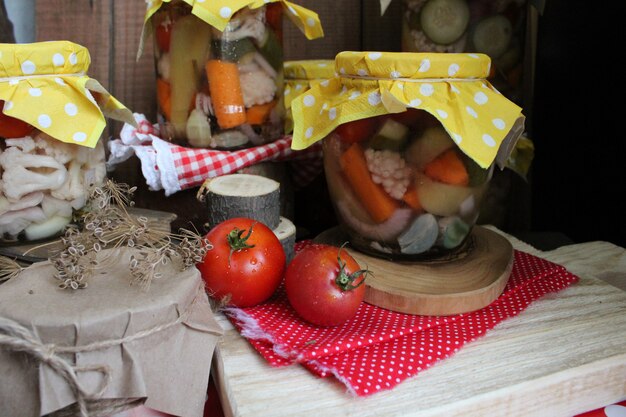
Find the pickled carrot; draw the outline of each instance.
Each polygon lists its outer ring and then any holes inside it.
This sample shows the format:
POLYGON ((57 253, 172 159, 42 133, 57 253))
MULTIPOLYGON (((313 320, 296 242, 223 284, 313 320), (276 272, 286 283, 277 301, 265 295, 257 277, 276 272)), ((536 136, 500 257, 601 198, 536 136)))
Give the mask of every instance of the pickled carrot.
POLYGON ((411 185, 405 193, 402 199, 408 206, 417 211, 422 211, 423 209, 422 205, 421 205, 417 191, 417 186, 411 185))
POLYGON ((168 121, 171 120, 171 87, 169 83, 161 78, 157 78, 157 97, 159 106, 161 111, 164 115, 168 121))
POLYGON ((276 100, 266 103, 258 105, 254 105, 246 110, 247 123, 251 124, 263 124, 267 119, 271 111, 276 105, 276 100))
POLYGON ((424 173, 433 180, 447 184, 465 186, 469 184, 469 176, 466 168, 464 164, 457 154, 455 149, 453 148, 446 151, 427 164, 424 169, 424 173))
POLYGON ((206 62, 205 69, 209 85, 209 89, 214 111, 216 116, 218 125, 224 129, 235 127, 247 122, 246 111, 243 99, 239 76, 239 71, 236 63, 229 62, 218 60, 210 60, 206 62))
POLYGON ((350 146, 340 157, 340 164, 347 181, 357 196, 363 206, 375 222, 381 223, 388 219, 399 207, 399 203, 386 193, 381 186, 373 182, 367 164, 364 152, 359 145, 355 143, 350 146))

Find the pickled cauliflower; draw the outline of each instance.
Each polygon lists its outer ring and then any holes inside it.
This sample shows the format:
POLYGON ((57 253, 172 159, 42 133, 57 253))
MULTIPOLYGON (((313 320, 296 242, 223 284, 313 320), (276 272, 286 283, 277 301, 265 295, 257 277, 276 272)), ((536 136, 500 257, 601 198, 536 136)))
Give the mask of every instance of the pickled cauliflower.
POLYGON ((276 94, 277 89, 275 81, 267 72, 262 70, 258 65, 249 64, 244 67, 240 67, 240 81, 245 108, 248 108, 254 105, 258 105, 267 103, 273 100, 276 94))
POLYGON ((380 184, 389 195, 396 199, 401 199, 406 192, 411 181, 411 168, 406 165, 406 162, 398 152, 387 150, 375 150, 370 148, 365 150, 365 156, 372 179, 376 184, 380 184))
POLYGON ((265 12, 265 8, 250 9, 244 8, 233 16, 228 23, 222 33, 214 29, 214 35, 224 41, 234 41, 246 38, 254 38, 260 45, 265 39, 266 35, 265 12))
POLYGON ((56 234, 70 222, 73 210, 84 206, 92 186, 103 182, 106 174, 104 146, 100 143, 93 149, 77 145, 60 142, 42 133, 33 136, 4 140, 5 148, 0 151, 0 239, 6 238, 13 239, 24 232, 28 240, 43 238, 56 234))

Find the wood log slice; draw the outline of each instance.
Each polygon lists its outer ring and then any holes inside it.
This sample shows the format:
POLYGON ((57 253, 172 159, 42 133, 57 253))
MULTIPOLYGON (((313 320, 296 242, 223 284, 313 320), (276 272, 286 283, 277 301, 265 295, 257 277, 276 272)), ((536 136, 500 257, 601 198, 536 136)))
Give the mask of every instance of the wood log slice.
POLYGON ((284 161, 265 161, 249 166, 238 171, 235 173, 256 175, 272 179, 280 183, 280 215, 290 219, 294 219, 294 193, 293 180, 289 168, 289 163, 284 161))
POLYGON ((281 216, 279 224, 277 228, 273 229, 274 234, 277 236, 283 247, 285 254, 286 260, 286 264, 290 262, 294 255, 294 249, 296 237, 296 228, 294 224, 290 220, 285 217, 281 216))
POLYGON ((276 181, 262 176, 246 174, 230 174, 206 180, 198 194, 198 198, 205 201, 208 212, 208 221, 209 229, 228 219, 238 217, 246 217, 259 221, 273 230, 278 227, 280 220, 280 184, 276 181))

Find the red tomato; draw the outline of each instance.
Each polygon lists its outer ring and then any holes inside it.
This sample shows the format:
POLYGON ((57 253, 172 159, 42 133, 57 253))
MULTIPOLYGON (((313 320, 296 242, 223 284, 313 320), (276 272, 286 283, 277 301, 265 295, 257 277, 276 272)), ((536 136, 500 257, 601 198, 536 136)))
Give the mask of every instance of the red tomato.
POLYGON ((342 138, 343 142, 351 144, 353 143, 360 142, 372 136, 375 132, 379 125, 379 119, 374 117, 348 122, 338 126, 334 131, 342 138))
POLYGON ((225 297, 230 297, 229 305, 240 307, 250 307, 266 301, 278 288, 284 273, 286 260, 284 250, 279 240, 270 228, 263 224, 252 219, 241 217, 225 220, 210 230, 206 235, 213 248, 208 250, 202 263, 197 265, 212 297, 219 300, 225 297))
POLYGON ((163 22, 157 25, 156 32, 155 36, 156 38, 157 45, 160 51, 165 52, 169 52, 170 48, 171 38, 171 23, 167 22, 163 22))
POLYGON ((305 247, 297 253, 287 267, 285 275, 285 287, 288 300, 296 312, 304 319, 317 326, 334 326, 339 325, 354 317, 365 295, 364 279, 368 271, 362 270, 352 256, 344 249, 329 245, 321 244, 315 244, 305 247))
MULTIPOLYGON (((33 129, 31 125, 19 119, 6 115, 0 110, 0 137, 7 138, 20 138, 28 135, 33 129)), ((4 101, 0 100, 0 109, 4 109, 4 101)))

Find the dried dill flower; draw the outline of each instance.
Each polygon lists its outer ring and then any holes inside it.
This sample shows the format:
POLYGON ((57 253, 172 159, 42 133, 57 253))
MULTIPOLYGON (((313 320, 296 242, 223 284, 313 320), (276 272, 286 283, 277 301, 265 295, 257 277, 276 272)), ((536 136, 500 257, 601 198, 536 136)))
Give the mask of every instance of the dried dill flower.
POLYGON ((175 234, 158 229, 151 228, 147 217, 129 214, 128 207, 133 206, 132 195, 137 188, 107 180, 102 186, 94 188, 87 204, 80 214, 80 228, 69 228, 62 239, 63 249, 49 258, 56 270, 55 278, 60 281, 59 287, 65 289, 76 289, 85 288, 89 279, 97 269, 107 263, 108 258, 96 255, 105 249, 132 248, 136 251, 130 258, 129 265, 133 284, 137 284, 145 289, 149 288, 151 281, 160 277, 159 267, 179 258, 181 271, 192 267, 203 259, 210 245, 201 235, 182 228, 179 234, 175 234))
POLYGON ((202 262, 208 250, 212 249, 212 244, 205 238, 192 231, 185 229, 181 229, 179 235, 177 236, 180 240, 178 246, 177 255, 181 257, 184 270, 202 262))
POLYGON ((0 282, 6 281, 19 275, 24 268, 14 259, 8 258, 9 257, 0 256, 0 282))

